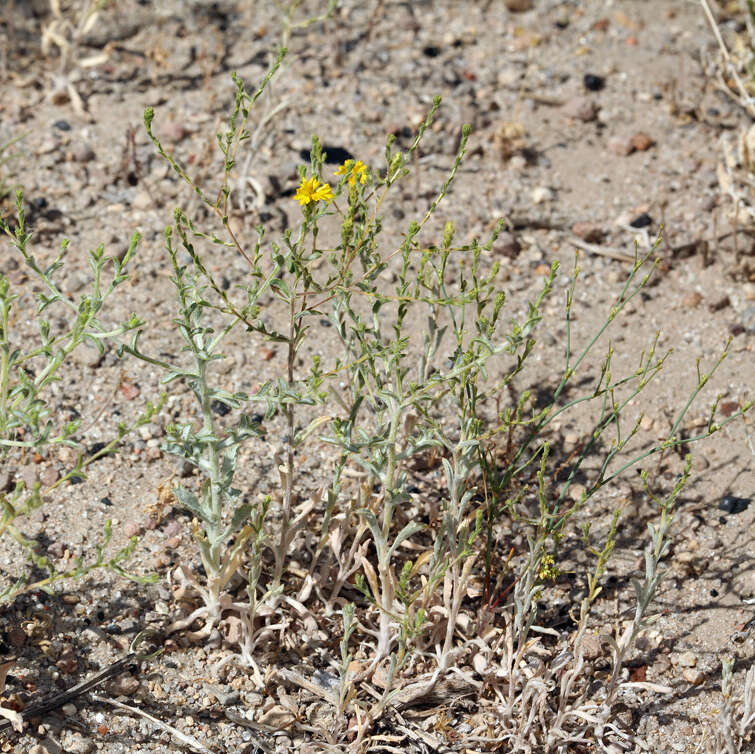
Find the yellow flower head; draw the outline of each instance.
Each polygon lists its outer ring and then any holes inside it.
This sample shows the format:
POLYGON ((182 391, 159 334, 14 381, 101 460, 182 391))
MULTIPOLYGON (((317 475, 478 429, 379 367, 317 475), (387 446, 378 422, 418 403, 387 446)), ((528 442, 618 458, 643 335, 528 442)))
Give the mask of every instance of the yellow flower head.
POLYGON ((297 191, 295 197, 300 203, 301 207, 312 202, 322 201, 329 202, 333 199, 333 194, 331 188, 327 183, 321 184, 315 177, 307 179, 303 178, 297 191))
POLYGON ((360 184, 364 185, 367 177, 365 164, 361 161, 348 160, 336 170, 336 175, 348 175, 348 184, 354 186, 359 179, 360 184))
POLYGON ((555 560, 553 555, 547 554, 542 557, 538 574, 538 576, 542 581, 555 580, 561 573, 559 569, 555 564, 555 560))

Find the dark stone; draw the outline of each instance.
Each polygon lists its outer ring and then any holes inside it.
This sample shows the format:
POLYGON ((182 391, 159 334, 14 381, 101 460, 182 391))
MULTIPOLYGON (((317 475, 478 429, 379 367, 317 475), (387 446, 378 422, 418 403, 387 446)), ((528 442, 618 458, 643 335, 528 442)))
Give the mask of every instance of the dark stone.
POLYGON ((221 416, 224 416, 230 413, 231 409, 228 405, 218 400, 213 400, 211 404, 211 408, 213 412, 221 416))
POLYGON ((60 120, 54 121, 53 127, 59 130, 64 131, 70 131, 71 127, 69 123, 65 120, 60 120))
POLYGON ((603 89, 605 85, 605 78, 591 73, 586 73, 583 80, 585 88, 590 91, 599 91, 603 89))
POLYGON ((89 456, 93 456, 99 453, 106 447, 106 443, 102 442, 95 442, 89 447, 88 452, 89 456))
POLYGON ((721 510, 729 514, 738 514, 744 512, 749 506, 751 499, 729 495, 725 495, 722 499, 718 507, 721 510))
POLYGON ((652 223, 652 219, 648 213, 643 213, 630 222, 630 226, 634 228, 642 228, 649 227, 652 223))
MULTIPOLYGON (((353 155, 347 150, 339 146, 327 145, 322 145, 322 151, 324 155, 324 162, 327 164, 341 164, 350 159, 354 159, 353 155)), ((300 157, 306 161, 310 159, 310 149, 302 149, 299 153, 300 157)))

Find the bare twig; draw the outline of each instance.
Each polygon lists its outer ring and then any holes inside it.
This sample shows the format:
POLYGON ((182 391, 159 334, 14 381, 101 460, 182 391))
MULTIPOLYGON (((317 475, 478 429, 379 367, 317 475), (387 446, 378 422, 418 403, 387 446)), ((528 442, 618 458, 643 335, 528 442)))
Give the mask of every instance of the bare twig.
POLYGON ((128 705, 111 698, 92 694, 92 699, 99 702, 111 705, 117 708, 121 709, 134 713, 147 719, 157 727, 169 733, 184 743, 202 754, 212 754, 211 750, 208 749, 195 738, 165 723, 144 711, 134 706, 128 705))
MULTIPOLYGON (((755 99, 748 92, 738 73, 723 39, 707 0, 700 0, 703 9, 722 52, 725 61, 740 94, 739 102, 748 112, 753 117, 755 117, 755 99)), ((726 90, 730 92, 729 86, 726 90)))
POLYGON ((585 242, 575 237, 570 237, 569 242, 578 248, 593 254, 602 256, 628 263, 633 264, 635 260, 634 257, 627 254, 619 249, 610 247, 605 247, 598 245, 585 242))

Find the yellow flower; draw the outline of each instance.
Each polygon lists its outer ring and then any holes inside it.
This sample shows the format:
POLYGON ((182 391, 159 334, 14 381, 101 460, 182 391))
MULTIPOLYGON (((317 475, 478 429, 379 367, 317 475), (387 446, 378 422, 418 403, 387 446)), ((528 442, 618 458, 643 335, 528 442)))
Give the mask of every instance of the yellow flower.
POLYGON ((321 201, 330 202, 333 198, 333 194, 330 186, 326 183, 321 185, 315 177, 307 179, 303 178, 299 187, 294 197, 300 202, 301 206, 314 202, 321 201))
POLYGON ((348 160, 336 170, 336 175, 348 175, 348 184, 354 186, 359 179, 360 184, 364 185, 367 177, 365 164, 361 161, 348 160))
POLYGON ((539 578, 544 581, 549 580, 555 580, 561 573, 559 569, 555 564, 555 560, 553 555, 547 554, 542 557, 538 574, 539 578))

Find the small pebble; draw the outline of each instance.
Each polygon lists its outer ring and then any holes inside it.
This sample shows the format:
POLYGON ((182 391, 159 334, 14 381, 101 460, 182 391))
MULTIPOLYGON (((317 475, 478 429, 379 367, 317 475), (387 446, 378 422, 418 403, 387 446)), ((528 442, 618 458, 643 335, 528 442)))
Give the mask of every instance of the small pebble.
POLYGON ((100 365, 103 359, 104 355, 95 347, 83 343, 73 350, 73 358, 78 364, 92 368, 95 368, 100 365))
POLYGON ((524 12, 530 10, 533 6, 533 0, 504 0, 504 4, 509 11, 516 12, 524 12))
POLYGON ((77 162, 85 163, 91 161, 95 158, 95 154, 92 148, 88 144, 82 143, 77 143, 74 147, 71 153, 72 158, 77 162))
POLYGON ((705 674, 701 670, 694 668, 687 668, 681 673, 684 680, 695 686, 701 684, 705 679, 705 674))
POLYGON ((137 192, 131 202, 131 206, 136 209, 143 210, 150 208, 154 203, 152 198, 148 192, 142 189, 137 192))
POLYGON ((154 126, 153 131, 160 140, 169 142, 176 144, 180 142, 192 132, 182 123, 172 119, 168 118, 164 119, 156 120, 154 126))
POLYGON ((608 139, 607 146, 609 151, 619 156, 629 156, 633 151, 633 147, 630 139, 622 136, 614 136, 608 139))
POLYGON ((62 542, 54 541, 47 548, 47 552, 54 557, 59 559, 63 557, 65 550, 65 546, 62 542))
POLYGON ((128 537, 137 536, 143 531, 143 527, 138 523, 131 521, 124 524, 124 534, 128 537))
POLYGON ((509 232, 502 232, 498 237, 493 248, 496 253, 510 259, 515 259, 519 254, 521 250, 521 246, 515 235, 509 232))
POLYGON ((581 484, 577 483, 573 484, 569 487, 568 495, 571 500, 575 502, 579 502, 582 498, 586 491, 586 487, 581 484))
POLYGON ((583 655, 585 659, 592 660, 596 659, 602 655, 602 650, 600 636, 589 633, 583 637, 582 643, 583 655))
POLYGON ((642 228, 649 227, 652 223, 652 218, 646 213, 642 213, 635 218, 629 223, 632 228, 642 228))
POLYGON ((240 693, 235 690, 215 694, 221 707, 230 707, 239 704, 240 700, 240 693))
POLYGON ((583 78, 583 82, 586 89, 594 92, 602 90, 605 86, 605 78, 601 76, 589 73, 586 73, 583 78))
POLYGON ((71 703, 66 704, 62 705, 61 709, 64 714, 70 717, 74 717, 77 713, 77 709, 75 705, 71 703))
POLYGON ((163 527, 162 534, 167 538, 178 536, 183 531, 184 525, 179 521, 173 520, 163 527))
POLYGON ((8 639, 10 643, 15 649, 19 649, 23 647, 27 638, 26 633, 19 626, 13 626, 8 633, 8 639))
POLYGON ((44 486, 50 487, 54 484, 59 480, 60 476, 58 470, 52 466, 48 466, 43 472, 41 476, 41 480, 44 486))
POLYGON ((726 308, 730 305, 730 300, 728 295, 724 294, 716 299, 716 300, 709 304, 709 309, 712 311, 719 311, 726 308))
POLYGON ((110 692, 117 696, 132 696, 139 688, 140 683, 138 679, 128 674, 124 674, 115 679, 110 685, 110 692))
POLYGON ((26 464, 21 471, 21 478, 23 481, 26 488, 27 489, 31 490, 38 481, 39 480, 37 468, 34 464, 26 464))
POLYGON ((692 291, 684 296, 682 300, 682 304, 685 308, 689 309, 693 309, 699 306, 703 299, 702 295, 697 291, 692 291))
POLYGON ((727 513, 735 515, 744 512, 749 506, 751 499, 729 495, 725 495, 722 499, 718 506, 719 509, 727 513))
POLYGON ((603 237, 603 230, 598 226, 589 222, 577 222, 572 227, 572 232, 579 238, 589 243, 599 243, 603 237))
POLYGON ((683 667, 695 667, 697 662, 697 658, 695 654, 691 651, 687 651, 680 654, 678 658, 678 664, 683 667))
POLYGON ((652 147, 654 143, 653 139, 645 132, 638 132, 631 137, 630 142, 633 149, 637 151, 646 151, 652 147))
POLYGON ((553 192, 550 188, 541 186, 533 189, 531 193, 531 197, 534 204, 541 204, 551 200, 553 197, 553 192))
POLYGON ((585 122, 590 122, 596 118, 598 109, 596 104, 589 98, 582 96, 576 96, 566 102, 562 108, 567 117, 585 122))
POLYGON ((94 742, 89 738, 76 731, 64 731, 61 735, 61 742, 63 749, 67 754, 88 754, 94 750, 94 742))
POLYGON ((741 407, 739 401, 733 400, 735 401, 722 401, 719 405, 719 409, 725 417, 729 417, 738 411, 741 407))
POLYGON ((145 457, 150 461, 154 461, 160 459, 162 455, 162 450, 158 447, 148 447, 145 453, 145 457))
POLYGON ((53 127, 58 130, 67 132, 71 130, 70 124, 65 120, 61 119, 54 122, 53 127))

